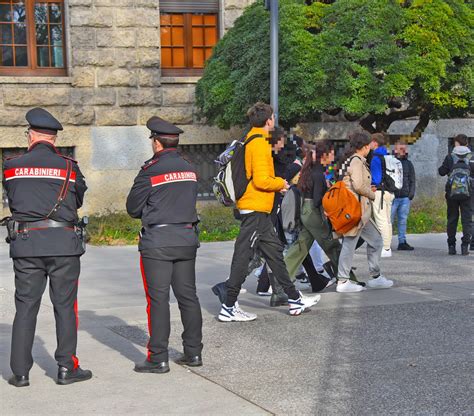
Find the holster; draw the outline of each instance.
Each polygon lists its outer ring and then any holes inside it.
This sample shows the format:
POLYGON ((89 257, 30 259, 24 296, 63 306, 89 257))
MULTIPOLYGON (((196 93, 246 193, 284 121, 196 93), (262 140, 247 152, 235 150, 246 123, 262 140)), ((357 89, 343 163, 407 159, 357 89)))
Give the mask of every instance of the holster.
POLYGON ((11 217, 4 217, 0 222, 0 226, 6 226, 7 230, 7 236, 5 240, 8 244, 9 244, 17 238, 18 234, 18 223, 11 217))
POLYGON ((84 251, 86 251, 87 233, 86 228, 89 222, 89 218, 85 216, 79 221, 77 225, 75 225, 75 232, 78 237, 81 241, 82 246, 84 251))
POLYGON ((200 233, 199 222, 200 224, 200 218, 199 215, 197 221, 192 224, 193 228, 198 240, 198 249, 201 246, 200 243, 199 237, 200 233))

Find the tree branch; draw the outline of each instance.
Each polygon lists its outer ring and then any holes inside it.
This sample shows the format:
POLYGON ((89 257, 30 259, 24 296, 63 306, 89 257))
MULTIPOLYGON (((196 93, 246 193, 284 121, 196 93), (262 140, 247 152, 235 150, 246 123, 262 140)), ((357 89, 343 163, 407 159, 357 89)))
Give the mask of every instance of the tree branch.
POLYGON ((359 123, 362 128, 372 134, 376 132, 376 130, 373 126, 373 123, 377 120, 377 116, 375 114, 369 113, 368 115, 361 119, 359 123))

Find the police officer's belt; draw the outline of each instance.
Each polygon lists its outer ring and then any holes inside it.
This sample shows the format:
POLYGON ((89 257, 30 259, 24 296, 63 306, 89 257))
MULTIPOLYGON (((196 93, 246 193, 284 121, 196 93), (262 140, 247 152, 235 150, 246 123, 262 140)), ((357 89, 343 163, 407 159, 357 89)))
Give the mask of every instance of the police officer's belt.
POLYGON ((171 226, 182 226, 192 228, 194 224, 190 223, 175 223, 173 224, 158 224, 148 225, 144 228, 149 229, 153 229, 166 227, 171 226))
POLYGON ((49 219, 47 220, 43 220, 32 222, 18 222, 18 232, 22 233, 29 230, 43 229, 50 228, 74 228, 76 224, 69 222, 62 222, 49 219))

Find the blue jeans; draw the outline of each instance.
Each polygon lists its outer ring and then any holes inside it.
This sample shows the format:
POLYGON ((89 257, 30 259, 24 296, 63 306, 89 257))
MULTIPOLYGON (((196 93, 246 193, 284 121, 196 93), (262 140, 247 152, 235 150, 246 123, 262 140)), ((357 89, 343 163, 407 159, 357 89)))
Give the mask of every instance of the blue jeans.
POLYGON ((405 243, 406 239, 407 221, 410 209, 411 202, 408 197, 403 198, 395 198, 392 205, 391 217, 392 225, 397 217, 398 229, 398 237, 399 243, 405 243))

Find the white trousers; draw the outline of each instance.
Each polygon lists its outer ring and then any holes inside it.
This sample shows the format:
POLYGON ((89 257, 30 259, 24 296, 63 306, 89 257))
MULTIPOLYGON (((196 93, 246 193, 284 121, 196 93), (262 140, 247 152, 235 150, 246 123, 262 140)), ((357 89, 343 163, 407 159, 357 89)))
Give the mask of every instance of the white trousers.
POLYGON ((383 238, 383 248, 386 250, 391 249, 392 233, 391 210, 394 197, 393 193, 385 192, 383 194, 383 204, 381 203, 382 197, 382 191, 377 190, 375 199, 372 204, 374 221, 383 238))

